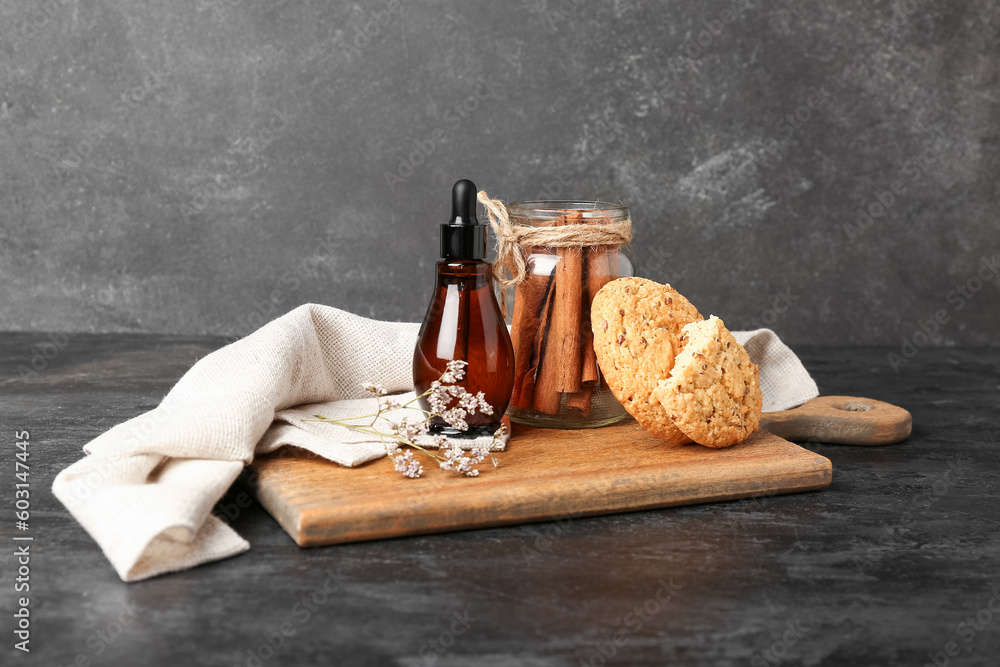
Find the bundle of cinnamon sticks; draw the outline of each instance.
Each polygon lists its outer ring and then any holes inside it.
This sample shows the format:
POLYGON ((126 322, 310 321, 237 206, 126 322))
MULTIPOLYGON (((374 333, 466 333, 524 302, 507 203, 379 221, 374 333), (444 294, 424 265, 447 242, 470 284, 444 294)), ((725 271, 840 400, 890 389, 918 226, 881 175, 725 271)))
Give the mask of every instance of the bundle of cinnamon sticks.
MULTIPOLYGON (((515 360, 515 376, 511 405, 516 408, 555 415, 560 412, 565 394, 565 406, 589 418, 593 391, 603 382, 597 365, 590 320, 590 306, 594 296, 603 285, 618 276, 618 246, 597 246, 548 249, 530 248, 529 273, 516 289, 511 333, 515 360), (556 260, 550 271, 537 260, 549 252, 556 260)), ((569 211, 549 223, 555 225, 584 224, 582 211, 569 211)), ((600 225, 602 219, 593 222, 600 225)))

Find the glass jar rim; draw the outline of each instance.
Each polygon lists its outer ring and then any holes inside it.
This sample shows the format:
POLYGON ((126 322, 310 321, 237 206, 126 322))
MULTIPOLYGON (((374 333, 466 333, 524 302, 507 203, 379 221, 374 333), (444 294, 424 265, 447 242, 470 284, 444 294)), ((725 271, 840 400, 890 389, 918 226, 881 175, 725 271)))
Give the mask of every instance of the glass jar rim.
POLYGON ((629 217, 628 209, 625 204, 595 200, 525 200, 511 203, 507 205, 509 217, 524 219, 550 219, 562 216, 568 211, 581 211, 585 219, 592 217, 598 217, 606 219, 621 220, 629 217))

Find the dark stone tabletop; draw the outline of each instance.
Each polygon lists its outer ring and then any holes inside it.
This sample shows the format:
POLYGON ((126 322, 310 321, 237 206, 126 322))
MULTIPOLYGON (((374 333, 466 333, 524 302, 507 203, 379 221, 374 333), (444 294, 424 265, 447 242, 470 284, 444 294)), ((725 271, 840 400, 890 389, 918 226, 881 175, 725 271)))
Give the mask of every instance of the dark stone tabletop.
POLYGON ((81 456, 84 443, 114 425, 153 407, 191 364, 223 343, 221 339, 140 335, 71 335, 51 343, 48 334, 1 334, 3 408, 0 603, 3 614, 3 664, 78 665, 747 665, 995 665, 1000 663, 1000 471, 997 461, 1000 349, 922 349, 896 373, 882 348, 797 348, 824 394, 857 395, 891 402, 911 410, 915 429, 907 442, 883 447, 807 445, 833 462, 833 484, 824 491, 618 515, 301 550, 257 504, 240 509, 238 485, 216 508, 253 545, 248 554, 135 584, 122 583, 95 543, 50 493, 54 475, 81 456), (14 536, 30 535, 30 655, 13 649, 18 570, 14 536), (20 430, 30 432, 31 522, 27 533, 14 529, 16 444, 20 430), (33 361, 39 372, 18 377, 33 361))

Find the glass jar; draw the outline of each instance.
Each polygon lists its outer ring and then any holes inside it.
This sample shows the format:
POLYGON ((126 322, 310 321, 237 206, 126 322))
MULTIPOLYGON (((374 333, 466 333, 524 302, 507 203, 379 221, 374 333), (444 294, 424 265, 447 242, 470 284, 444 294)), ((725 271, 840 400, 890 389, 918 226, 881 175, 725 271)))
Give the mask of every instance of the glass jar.
MULTIPOLYGON (((525 279, 517 285, 514 296, 511 331, 515 362, 514 388, 507 413, 512 422, 547 428, 592 428, 613 424, 628 414, 608 388, 597 364, 591 327, 590 308, 594 296, 603 285, 616 278, 634 276, 634 257, 626 245, 579 245, 571 247, 526 247, 527 267, 525 279)), ((598 201, 521 201, 506 206, 510 223, 515 226, 554 227, 571 224, 601 225, 629 221, 629 212, 625 205, 598 201)))

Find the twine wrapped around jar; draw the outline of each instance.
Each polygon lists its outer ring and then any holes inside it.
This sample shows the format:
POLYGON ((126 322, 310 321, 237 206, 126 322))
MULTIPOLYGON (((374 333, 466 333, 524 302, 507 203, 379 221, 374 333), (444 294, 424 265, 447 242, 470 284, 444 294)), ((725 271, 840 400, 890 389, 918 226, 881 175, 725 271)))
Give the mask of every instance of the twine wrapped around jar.
POLYGON ((478 200, 486 208, 497 246, 497 256, 493 269, 495 282, 501 286, 500 305, 503 316, 507 317, 506 290, 510 287, 515 287, 525 279, 530 248, 557 248, 615 246, 628 244, 633 238, 631 218, 597 224, 566 224, 550 227, 516 225, 510 222, 506 206, 499 200, 491 199, 485 191, 479 191, 478 200))

